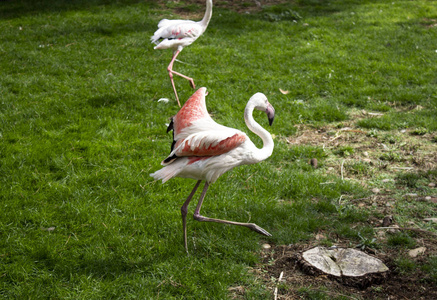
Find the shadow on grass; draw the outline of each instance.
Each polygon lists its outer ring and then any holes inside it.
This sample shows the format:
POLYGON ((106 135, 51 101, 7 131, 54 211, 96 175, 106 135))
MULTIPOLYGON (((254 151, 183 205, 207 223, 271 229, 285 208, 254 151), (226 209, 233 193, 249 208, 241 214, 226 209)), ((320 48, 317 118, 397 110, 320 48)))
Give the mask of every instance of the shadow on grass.
POLYGON ((107 95, 99 96, 88 99, 88 104, 93 107, 96 108, 111 106, 115 105, 123 101, 126 97, 122 95, 113 95, 109 94, 107 95))

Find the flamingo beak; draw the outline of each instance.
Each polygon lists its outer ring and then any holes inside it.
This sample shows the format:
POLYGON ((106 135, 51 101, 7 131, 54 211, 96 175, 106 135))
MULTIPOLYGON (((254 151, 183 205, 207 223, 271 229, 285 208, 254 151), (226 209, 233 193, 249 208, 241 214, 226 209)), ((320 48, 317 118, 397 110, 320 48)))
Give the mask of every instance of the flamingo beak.
POLYGON ((269 123, 270 127, 271 126, 274 120, 275 114, 275 110, 271 104, 269 102, 266 109, 266 113, 268 117, 269 123))

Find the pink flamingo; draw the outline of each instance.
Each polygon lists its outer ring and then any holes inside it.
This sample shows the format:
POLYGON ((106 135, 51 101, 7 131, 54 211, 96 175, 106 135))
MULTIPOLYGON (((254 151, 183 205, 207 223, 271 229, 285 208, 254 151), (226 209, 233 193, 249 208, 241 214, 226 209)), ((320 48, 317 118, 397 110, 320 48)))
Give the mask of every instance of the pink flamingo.
POLYGON ((158 24, 158 29, 151 38, 151 42, 157 44, 153 49, 173 49, 174 53, 171 61, 167 69, 176 98, 179 106, 181 107, 173 78, 173 74, 174 74, 189 80, 191 87, 195 88, 194 80, 192 78, 175 71, 173 71, 173 65, 176 58, 183 48, 193 43, 196 39, 200 37, 206 29, 212 16, 212 0, 206 0, 206 11, 202 21, 196 22, 189 20, 173 20, 163 19, 158 24))
POLYGON ((264 143, 261 149, 256 147, 246 134, 241 131, 218 124, 209 115, 205 104, 206 88, 202 87, 196 91, 172 119, 167 131, 173 130, 173 141, 170 155, 162 162, 163 168, 150 175, 157 180, 162 180, 163 183, 174 177, 180 177, 196 179, 196 184, 181 208, 185 250, 188 254, 186 221, 187 207, 200 184, 203 179, 205 184, 198 203, 194 213, 194 219, 198 221, 215 222, 248 227, 254 231, 267 236, 272 235, 254 223, 243 223, 205 217, 199 214, 205 195, 210 184, 215 182, 221 175, 237 166, 261 162, 271 156, 274 146, 272 136, 254 120, 252 114, 254 109, 265 111, 271 125, 274 119, 275 110, 263 93, 257 93, 251 97, 246 106, 244 113, 245 122, 249 129, 260 137, 264 143))

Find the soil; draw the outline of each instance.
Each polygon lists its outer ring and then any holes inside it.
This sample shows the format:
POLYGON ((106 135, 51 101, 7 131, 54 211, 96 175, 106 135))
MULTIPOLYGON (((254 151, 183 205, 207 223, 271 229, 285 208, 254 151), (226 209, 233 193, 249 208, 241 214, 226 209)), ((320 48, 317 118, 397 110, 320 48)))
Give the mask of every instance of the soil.
MULTIPOLYGON (((299 265, 297 254, 309 249, 317 245, 317 243, 312 244, 280 245, 275 246, 263 252, 263 264, 256 268, 252 269, 252 272, 259 276, 272 291, 272 295, 276 287, 280 286, 277 291, 277 299, 296 299, 305 298, 305 294, 310 292, 314 293, 320 291, 330 298, 357 299, 437 299, 437 285, 433 281, 423 279, 427 277, 419 269, 409 274, 400 274, 396 269, 393 258, 398 256, 397 250, 373 253, 375 251, 364 251, 368 254, 380 259, 388 266, 391 271, 387 277, 383 282, 360 288, 345 284, 340 281, 324 275, 311 275, 304 272, 299 265), (278 286, 278 279, 282 271, 282 282, 278 286)), ((431 237, 427 234, 423 233, 423 242, 429 253, 428 255, 437 254, 437 244, 436 239, 431 237)), ((417 263, 427 258, 422 256, 416 259, 417 263)), ((345 243, 344 247, 348 247, 345 243)))

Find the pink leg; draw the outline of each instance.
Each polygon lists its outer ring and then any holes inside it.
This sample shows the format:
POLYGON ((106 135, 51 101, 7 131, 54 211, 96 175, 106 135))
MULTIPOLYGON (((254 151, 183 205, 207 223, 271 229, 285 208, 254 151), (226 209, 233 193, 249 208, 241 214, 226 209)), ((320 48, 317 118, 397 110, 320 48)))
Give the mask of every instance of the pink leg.
POLYGON ((173 71, 173 65, 176 58, 180 52, 180 50, 176 50, 174 54, 170 63, 167 69, 169 73, 169 77, 170 77, 173 89, 179 106, 181 106, 179 101, 175 86, 173 78, 173 74, 177 75, 186 79, 189 80, 190 84, 193 89, 195 88, 194 80, 192 78, 175 71, 173 71))
POLYGON ((206 182, 198 203, 194 214, 194 219, 198 221, 209 222, 215 222, 225 224, 235 225, 242 226, 246 227, 256 232, 266 236, 271 236, 271 234, 262 228, 257 225, 253 223, 243 223, 225 220, 210 218, 200 215, 200 210, 209 185, 209 184, 210 183, 206 182))
POLYGON ((188 255, 187 236, 186 217, 188 210, 187 208, 193 196, 197 190, 201 182, 201 180, 198 180, 198 181, 190 194, 187 199, 184 203, 181 208, 181 212, 183 225, 184 243, 185 249, 188 255))

